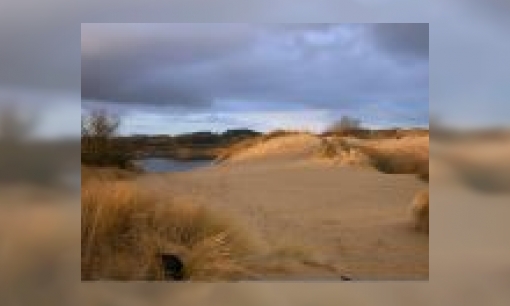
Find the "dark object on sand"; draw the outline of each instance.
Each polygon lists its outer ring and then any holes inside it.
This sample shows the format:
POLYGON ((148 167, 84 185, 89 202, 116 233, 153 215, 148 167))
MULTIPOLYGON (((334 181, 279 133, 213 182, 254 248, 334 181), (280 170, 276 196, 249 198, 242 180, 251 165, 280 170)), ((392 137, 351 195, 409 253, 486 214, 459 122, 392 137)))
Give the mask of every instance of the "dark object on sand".
POLYGON ((163 267, 165 279, 170 280, 184 280, 184 265, 181 259, 177 255, 171 254, 160 254, 161 263, 163 267))
POLYGON ((344 281, 351 281, 352 279, 350 277, 343 275, 341 275, 341 280, 344 281))

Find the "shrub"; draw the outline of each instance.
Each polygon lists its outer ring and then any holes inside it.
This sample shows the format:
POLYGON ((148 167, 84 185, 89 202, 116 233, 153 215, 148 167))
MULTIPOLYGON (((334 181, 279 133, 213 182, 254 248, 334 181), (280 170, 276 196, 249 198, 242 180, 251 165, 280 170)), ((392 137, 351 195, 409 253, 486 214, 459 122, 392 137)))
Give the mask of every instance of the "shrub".
POLYGON ((248 252, 251 247, 244 235, 229 221, 213 215, 201 206, 190 203, 174 201, 167 199, 161 200, 137 190, 132 182, 124 182, 90 181, 82 187, 82 226, 81 230, 82 246, 82 279, 87 280, 112 279, 117 280, 165 280, 165 273, 158 254, 174 254, 183 260, 184 266, 184 279, 206 280, 232 278, 249 273, 243 266, 242 259, 248 252))
POLYGON ((120 124, 120 118, 110 115, 103 111, 93 111, 87 116, 82 117, 81 138, 81 160, 82 164, 99 167, 109 167, 111 166, 126 169, 132 168, 130 161, 130 157, 122 147, 114 143, 113 139, 120 124))
POLYGON ((330 126, 326 130, 321 136, 330 136, 345 137, 349 136, 362 139, 367 139, 372 137, 372 133, 373 131, 369 129, 363 128, 361 124, 361 120, 352 117, 346 116, 342 116, 341 119, 335 122, 330 126))
POLYGON ((338 154, 337 146, 331 141, 328 140, 324 138, 321 139, 321 144, 319 152, 319 156, 325 158, 333 158, 337 156, 338 154))
POLYGON ((361 129, 361 121, 358 119, 352 117, 346 116, 342 116, 340 120, 333 123, 328 129, 328 131, 333 132, 339 132, 353 130, 357 130, 361 129))
POLYGON ((117 152, 85 152, 81 151, 81 164, 99 167, 117 167, 121 169, 131 169, 134 167, 130 159, 126 154, 117 152))

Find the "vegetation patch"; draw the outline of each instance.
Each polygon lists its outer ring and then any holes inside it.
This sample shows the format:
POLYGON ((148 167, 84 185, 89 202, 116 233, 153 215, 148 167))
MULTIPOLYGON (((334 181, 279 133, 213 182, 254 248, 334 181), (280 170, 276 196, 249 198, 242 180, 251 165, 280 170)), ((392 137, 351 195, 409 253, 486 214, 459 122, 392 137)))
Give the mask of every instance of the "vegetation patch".
POLYGON ((429 194, 428 190, 423 190, 416 194, 414 198, 411 206, 411 210, 413 221, 414 228, 418 231, 428 233, 429 231, 429 194))
POLYGON ((95 181, 87 182, 82 188, 82 215, 81 219, 82 257, 81 271, 83 280, 113 279, 118 280, 165 280, 168 274, 161 260, 163 254, 177 256, 183 263, 182 279, 202 280, 233 279, 249 275, 249 270, 243 263, 243 259, 251 253, 251 244, 244 234, 228 220, 212 214, 203 207, 195 204, 167 199, 161 200, 137 190, 133 183, 126 181, 95 181))

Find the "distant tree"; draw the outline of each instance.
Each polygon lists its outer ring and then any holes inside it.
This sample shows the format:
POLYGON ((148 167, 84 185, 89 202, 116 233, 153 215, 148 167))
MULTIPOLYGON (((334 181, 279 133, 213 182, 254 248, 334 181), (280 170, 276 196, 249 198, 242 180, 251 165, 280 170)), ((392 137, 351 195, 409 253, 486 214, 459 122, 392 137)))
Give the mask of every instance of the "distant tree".
POLYGON ((82 116, 82 136, 85 136, 97 138, 109 138, 113 137, 116 133, 120 124, 120 120, 118 116, 110 115, 106 111, 102 110, 94 110, 88 115, 82 116))
POLYGON ((82 142, 82 163, 97 166, 116 166, 122 168, 126 168, 130 167, 128 155, 114 143, 114 138, 117 134, 118 129, 120 125, 120 117, 109 114, 103 110, 93 110, 90 114, 82 116, 81 130, 82 142))
POLYGON ((361 120, 360 120, 356 118, 344 115, 341 119, 335 122, 329 127, 327 131, 330 132, 343 132, 360 130, 361 128, 361 120))

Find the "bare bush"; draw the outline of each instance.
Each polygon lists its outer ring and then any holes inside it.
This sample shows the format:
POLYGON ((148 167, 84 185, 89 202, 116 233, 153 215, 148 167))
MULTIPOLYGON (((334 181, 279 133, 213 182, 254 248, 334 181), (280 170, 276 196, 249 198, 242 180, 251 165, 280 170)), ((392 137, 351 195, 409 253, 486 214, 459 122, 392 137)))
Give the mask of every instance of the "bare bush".
POLYGON ((341 119, 335 122, 328 128, 326 130, 323 134, 323 136, 350 136, 358 138, 363 139, 371 138, 373 131, 362 127, 361 119, 354 118, 349 116, 342 116, 341 119))
POLYGON ((352 131, 361 129, 361 120, 348 116, 343 115, 341 119, 333 123, 328 129, 329 132, 335 132, 352 131))
POLYGON ((120 125, 120 117, 111 115, 101 110, 96 110, 85 116, 82 116, 81 133, 82 150, 81 151, 82 163, 86 165, 105 167, 112 166, 126 169, 132 167, 127 153, 121 148, 114 144, 113 139, 120 125))

